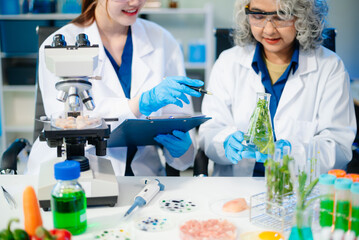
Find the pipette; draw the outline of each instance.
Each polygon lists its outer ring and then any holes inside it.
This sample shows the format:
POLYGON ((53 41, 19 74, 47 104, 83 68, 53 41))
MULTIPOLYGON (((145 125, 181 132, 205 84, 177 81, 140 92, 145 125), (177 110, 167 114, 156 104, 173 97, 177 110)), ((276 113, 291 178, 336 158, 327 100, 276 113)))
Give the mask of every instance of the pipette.
POLYGON ((161 182, 157 179, 153 179, 155 180, 145 180, 145 182, 146 186, 142 189, 140 193, 135 196, 135 198, 134 202, 130 208, 127 211, 124 216, 124 218, 126 217, 133 212, 133 210, 137 208, 137 207, 141 207, 149 203, 152 199, 159 191, 163 191, 164 189, 164 185, 160 183, 161 182))

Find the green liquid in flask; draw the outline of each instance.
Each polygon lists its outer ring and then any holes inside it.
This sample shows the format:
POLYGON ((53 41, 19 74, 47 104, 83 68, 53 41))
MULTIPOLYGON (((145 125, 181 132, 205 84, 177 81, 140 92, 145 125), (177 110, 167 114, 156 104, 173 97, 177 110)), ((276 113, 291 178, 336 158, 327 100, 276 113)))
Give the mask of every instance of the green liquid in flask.
POLYGON ((70 231, 73 235, 77 235, 82 233, 86 231, 87 226, 86 207, 87 203, 86 200, 85 193, 81 191, 76 192, 62 193, 61 197, 52 196, 52 204, 51 204, 53 215, 54 227, 58 229, 66 229, 70 231))

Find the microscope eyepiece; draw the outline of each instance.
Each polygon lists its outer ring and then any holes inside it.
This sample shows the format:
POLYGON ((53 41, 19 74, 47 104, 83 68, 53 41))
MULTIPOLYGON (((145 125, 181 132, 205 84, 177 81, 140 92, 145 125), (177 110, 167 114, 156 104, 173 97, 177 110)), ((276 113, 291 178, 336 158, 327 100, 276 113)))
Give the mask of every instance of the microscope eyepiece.
POLYGON ((67 46, 67 44, 65 40, 65 37, 61 34, 57 34, 53 37, 53 41, 51 45, 51 46, 56 47, 63 46, 67 46))
POLYGON ((86 34, 82 33, 81 33, 77 35, 76 40, 76 46, 81 47, 86 46, 90 46, 90 41, 88 40, 88 36, 86 34))

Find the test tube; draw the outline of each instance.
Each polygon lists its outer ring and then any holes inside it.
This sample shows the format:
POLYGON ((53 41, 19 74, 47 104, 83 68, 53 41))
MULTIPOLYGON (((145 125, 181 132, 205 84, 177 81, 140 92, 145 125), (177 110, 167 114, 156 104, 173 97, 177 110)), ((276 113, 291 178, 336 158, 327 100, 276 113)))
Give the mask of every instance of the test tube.
POLYGON ((344 178, 343 178, 336 179, 335 184, 335 229, 340 229, 346 231, 348 230, 349 221, 350 203, 350 189, 352 184, 352 180, 350 179, 344 178))
POLYGON ((319 221, 320 225, 322 228, 327 227, 331 227, 333 223, 334 200, 334 191, 335 193, 334 185, 336 178, 334 175, 327 174, 323 174, 319 177, 319 181, 320 193, 323 197, 321 197, 320 202, 320 208, 319 221))
POLYGON ((330 174, 336 176, 337 178, 341 178, 345 177, 346 173, 344 170, 340 169, 333 169, 329 171, 328 170, 328 174, 330 174))
POLYGON ((357 183, 353 183, 351 187, 351 203, 352 207, 351 218, 351 230, 355 232, 355 236, 358 237, 359 237, 359 182, 355 182, 357 183))

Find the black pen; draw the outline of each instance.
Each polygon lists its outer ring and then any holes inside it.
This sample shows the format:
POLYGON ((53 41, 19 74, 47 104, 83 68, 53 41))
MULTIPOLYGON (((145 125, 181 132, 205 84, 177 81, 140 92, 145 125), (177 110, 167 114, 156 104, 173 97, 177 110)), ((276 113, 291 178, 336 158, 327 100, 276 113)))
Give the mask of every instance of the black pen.
POLYGON ((192 89, 201 93, 209 95, 213 95, 211 92, 206 90, 201 87, 197 87, 186 85, 187 86, 192 89))

